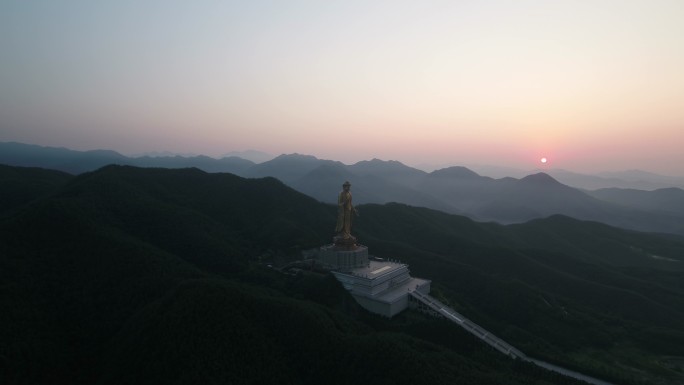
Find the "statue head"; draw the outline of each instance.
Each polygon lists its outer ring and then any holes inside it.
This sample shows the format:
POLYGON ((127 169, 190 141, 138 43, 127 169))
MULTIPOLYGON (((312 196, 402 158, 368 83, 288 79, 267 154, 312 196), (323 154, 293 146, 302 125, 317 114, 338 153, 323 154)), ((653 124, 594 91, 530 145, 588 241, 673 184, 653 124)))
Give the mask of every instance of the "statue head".
POLYGON ((345 181, 343 185, 342 186, 344 190, 349 190, 351 186, 351 183, 349 181, 345 181))

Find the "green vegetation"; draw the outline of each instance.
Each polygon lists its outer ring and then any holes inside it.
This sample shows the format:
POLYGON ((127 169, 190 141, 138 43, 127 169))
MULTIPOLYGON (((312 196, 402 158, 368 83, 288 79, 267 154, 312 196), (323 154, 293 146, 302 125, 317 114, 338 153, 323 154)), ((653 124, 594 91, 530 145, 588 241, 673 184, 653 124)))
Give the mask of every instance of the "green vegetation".
MULTIPOLYGON (((169 170, 111 166, 75 177, 21 168, 2 168, 1 191, 17 186, 44 186, 4 207, 0 225, 0 377, 10 384, 245 383, 341 384, 370 382, 385 384, 573 384, 577 382, 530 365, 509 360, 450 323, 408 311, 389 321, 362 311, 331 276, 307 272, 290 277, 265 265, 300 258, 301 251, 330 242, 336 209, 294 191, 273 178, 245 179, 229 174, 208 174, 196 169, 169 170)), ((684 241, 680 238, 629 232, 559 216, 512 227, 477 223, 466 218, 398 204, 364 206, 355 231, 375 255, 410 262, 413 275, 432 279, 437 293, 454 307, 530 355, 622 384, 684 384, 681 362, 684 355, 684 241)))
POLYGON ((0 206, 0 215, 12 209, 17 208, 38 198, 48 194, 56 190, 67 182, 72 176, 63 172, 39 168, 19 167, 13 167, 0 164, 0 206))
POLYGON ((504 226, 488 223, 476 223, 465 218, 399 204, 371 205, 363 207, 364 217, 358 226, 360 235, 374 253, 399 259, 409 263, 414 275, 432 279, 435 287, 454 308, 532 356, 618 383, 684 383, 683 373, 670 363, 668 356, 684 358, 684 289, 682 285, 684 246, 683 238, 625 231, 597 223, 579 221, 566 217, 556 216, 519 225, 504 226))

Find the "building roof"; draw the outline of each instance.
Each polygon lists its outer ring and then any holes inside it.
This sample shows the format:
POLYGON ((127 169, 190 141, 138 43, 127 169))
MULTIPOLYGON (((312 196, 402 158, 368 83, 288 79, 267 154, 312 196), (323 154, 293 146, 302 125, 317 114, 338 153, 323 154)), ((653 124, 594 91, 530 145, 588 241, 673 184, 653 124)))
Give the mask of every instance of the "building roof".
POLYGON ((405 264, 396 262, 380 261, 369 261, 368 266, 354 269, 349 273, 350 275, 359 276, 371 279, 375 279, 385 274, 388 274, 397 270, 406 268, 408 266, 405 264))
POLYGON ((417 286, 430 282, 430 281, 418 278, 411 277, 409 280, 386 291, 381 293, 373 298, 383 302, 387 302, 391 303, 394 302, 403 296, 415 290, 417 286))

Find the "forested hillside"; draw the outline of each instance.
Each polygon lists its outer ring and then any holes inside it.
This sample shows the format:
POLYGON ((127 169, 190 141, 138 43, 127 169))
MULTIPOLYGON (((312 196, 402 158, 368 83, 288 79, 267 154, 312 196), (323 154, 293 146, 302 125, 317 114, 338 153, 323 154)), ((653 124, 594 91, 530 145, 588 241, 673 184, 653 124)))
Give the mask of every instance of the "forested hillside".
MULTIPOLYGON (((409 311, 390 321, 368 314, 357 306, 332 277, 309 271, 293 277, 269 268, 301 257, 301 251, 329 243, 337 209, 299 193, 272 178, 246 179, 229 174, 209 174, 196 169, 173 170, 110 166, 74 177, 22 168, 3 168, 2 191, 12 186, 37 186, 34 193, 14 201, 0 212, 0 375, 15 384, 168 383, 349 383, 570 384, 574 381, 501 356, 451 324, 409 311)), ((684 331, 683 241, 680 237, 648 235, 558 216, 511 227, 474 222, 466 218, 399 204, 361 206, 355 232, 375 255, 409 262, 414 275, 433 280, 434 294, 531 355, 619 383, 683 383, 684 331)))

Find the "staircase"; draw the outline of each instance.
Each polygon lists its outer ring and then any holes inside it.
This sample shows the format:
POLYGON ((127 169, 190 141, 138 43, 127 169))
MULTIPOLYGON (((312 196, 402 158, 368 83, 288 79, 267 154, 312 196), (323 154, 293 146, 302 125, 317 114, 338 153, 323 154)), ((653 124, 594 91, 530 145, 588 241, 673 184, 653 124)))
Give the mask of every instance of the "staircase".
POLYGON ((613 385, 611 383, 598 379, 536 359, 527 356, 517 349, 466 318, 459 313, 427 294, 426 295, 416 290, 410 292, 409 300, 413 301, 418 304, 419 309, 428 311, 436 315, 441 316, 455 323, 482 340, 500 352, 510 357, 532 363, 543 368, 596 385, 613 385))
POLYGON ((513 358, 517 358, 528 361, 527 356, 516 348, 502 340, 466 318, 451 308, 443 304, 439 301, 431 296, 414 290, 410 294, 413 299, 427 307, 432 311, 457 324, 469 332, 482 340, 500 352, 513 358))

